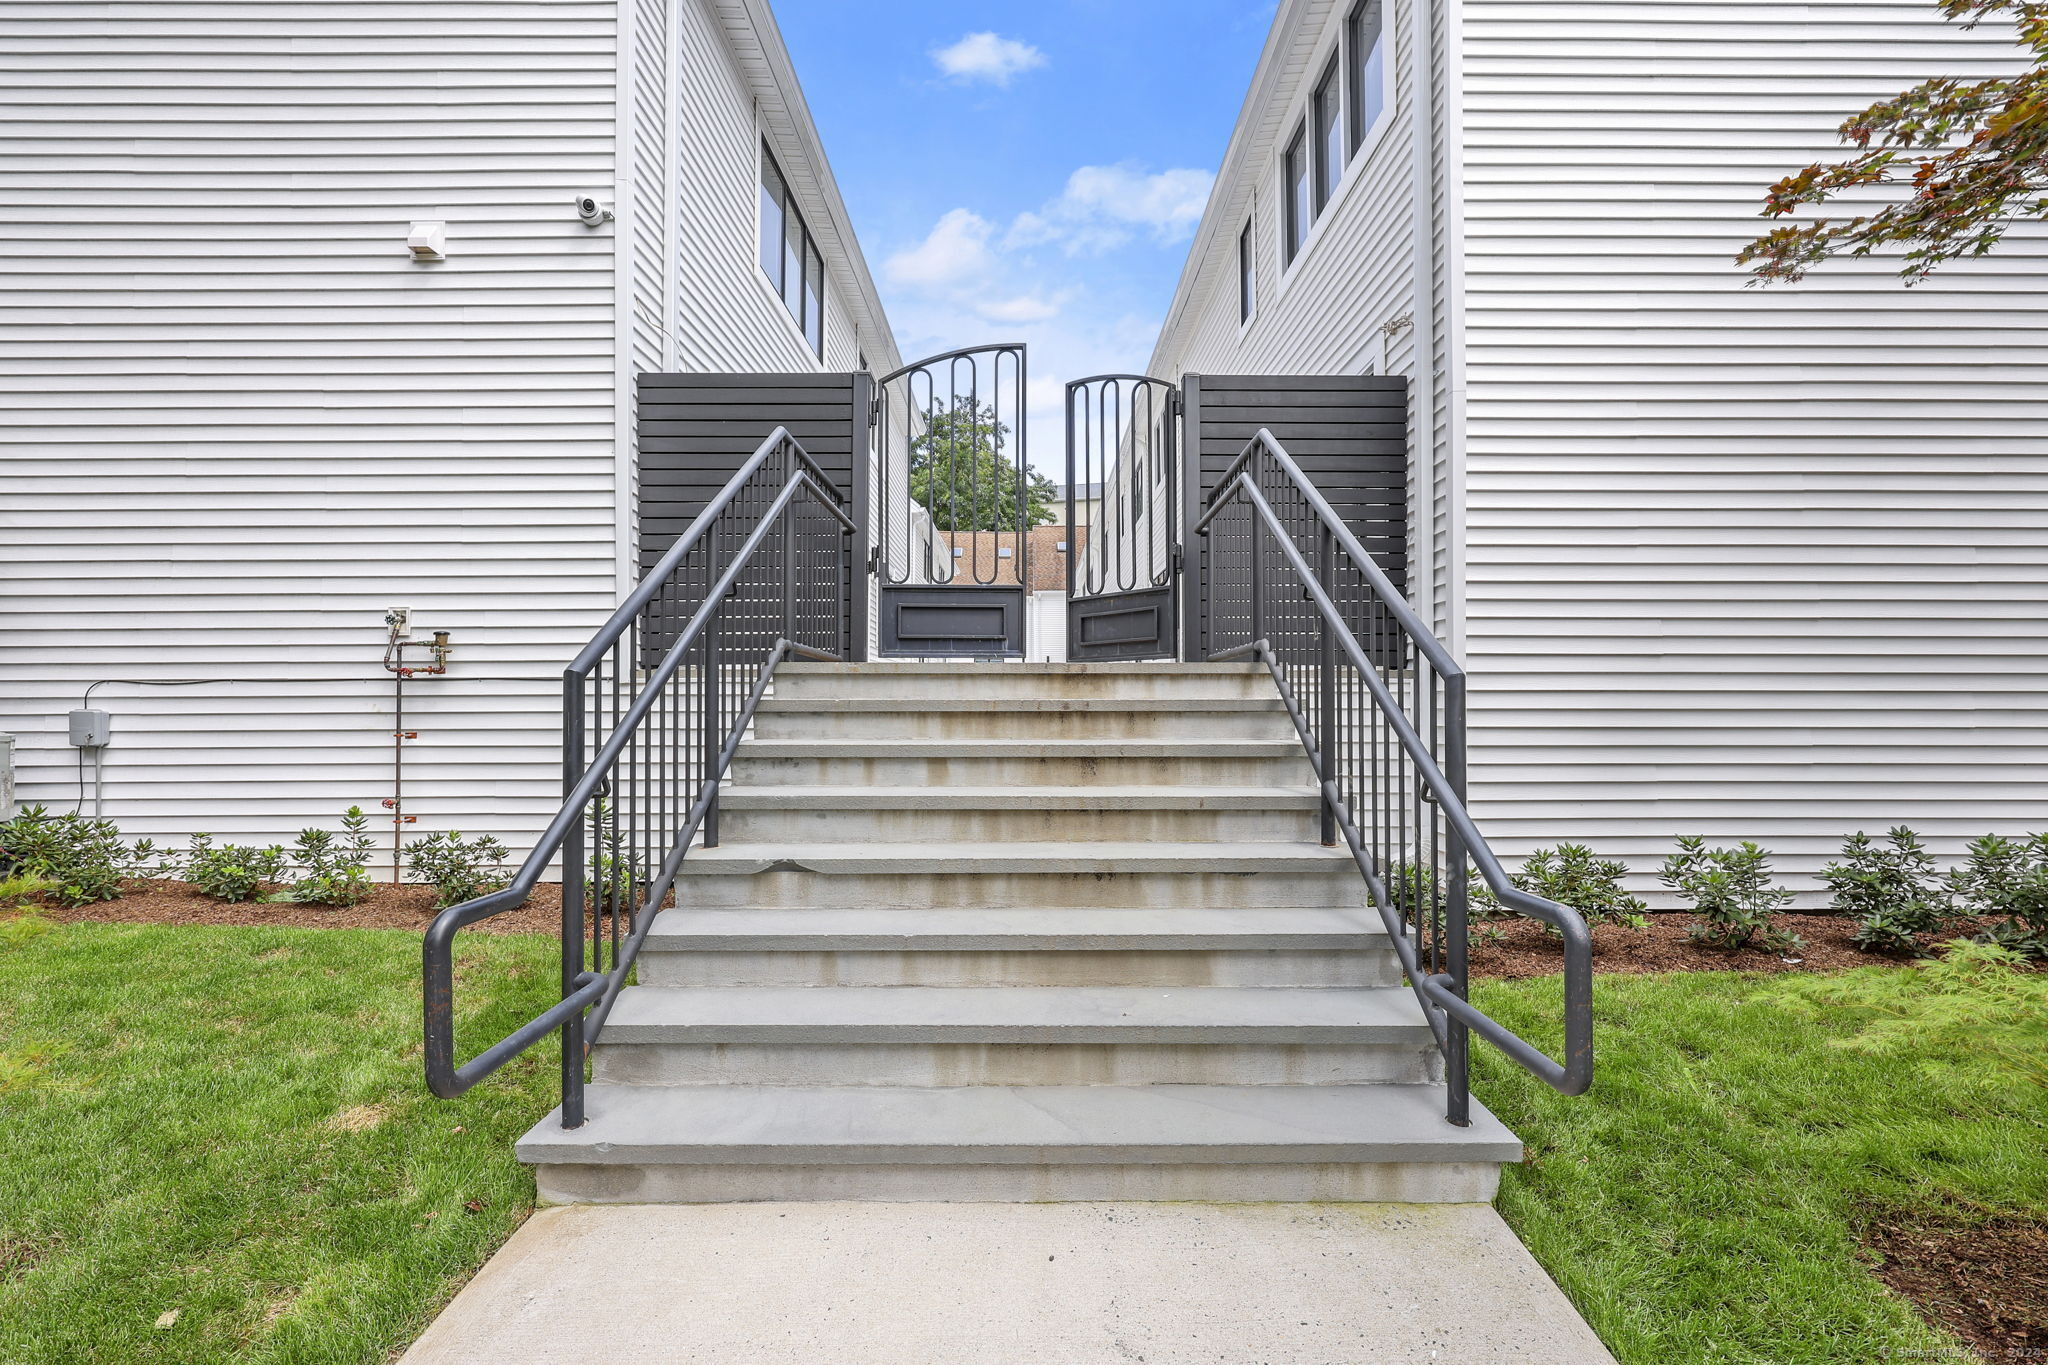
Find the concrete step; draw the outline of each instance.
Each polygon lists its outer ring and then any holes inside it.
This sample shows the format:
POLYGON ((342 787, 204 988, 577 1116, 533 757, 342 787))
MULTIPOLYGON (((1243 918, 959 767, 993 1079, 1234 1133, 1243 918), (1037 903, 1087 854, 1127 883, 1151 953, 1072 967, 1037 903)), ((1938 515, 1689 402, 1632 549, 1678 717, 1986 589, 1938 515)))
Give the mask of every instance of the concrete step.
POLYGON ((1073 664, 876 662, 863 664, 792 663, 777 669, 775 687, 778 698, 930 697, 945 698, 1017 698, 1274 697, 1270 675, 1261 664, 1073 664))
POLYGON ((1269 787, 1306 785, 1313 781, 1313 770, 1297 738, 1249 739, 870 739, 747 739, 737 750, 729 773, 734 786, 1002 787, 1179 786, 1269 787))
POLYGON ((981 738, 1048 739, 1240 738, 1294 740, 1296 735, 1283 702, 1275 695, 1264 697, 1030 698, 940 697, 833 698, 773 697, 764 700, 757 713, 755 735, 760 739, 981 738))
POLYGON ((732 843, 694 850, 681 862, 676 902, 699 909, 811 907, 821 909, 959 909, 1045 906, 1139 908, 1329 907, 1366 905, 1366 887, 1347 851, 1311 843, 1025 842, 985 845, 934 843, 881 845, 732 843))
POLYGON ((722 794, 722 837, 731 842, 839 843, 1073 841, 1296 842, 1316 838, 1319 799, 1313 788, 1059 787, 749 787, 736 784, 722 794))
POLYGON ((1375 913, 1369 910, 1277 908, 1251 910, 1026 908, 971 911, 796 909, 697 910, 693 907, 659 915, 638 958, 638 981, 655 986, 1398 986, 1399 966, 1375 913))
POLYGON ((1436 1079, 1434 1042, 1412 994, 1404 988, 954 988, 910 987, 642 988, 623 991, 594 1053, 595 1076, 600 1082, 645 1085, 924 1085, 1215 1084, 1266 1085, 1416 1083, 1436 1079))
POLYGON ((552 1113, 519 1140, 518 1159, 534 1165, 543 1202, 714 1202, 757 1199, 1309 1201, 1484 1202, 1495 1193, 1499 1163, 1520 1160, 1521 1143, 1476 1102, 1470 1127, 1445 1122, 1437 1085, 1143 1085, 908 1087, 590 1086, 585 1125, 566 1131, 552 1113))

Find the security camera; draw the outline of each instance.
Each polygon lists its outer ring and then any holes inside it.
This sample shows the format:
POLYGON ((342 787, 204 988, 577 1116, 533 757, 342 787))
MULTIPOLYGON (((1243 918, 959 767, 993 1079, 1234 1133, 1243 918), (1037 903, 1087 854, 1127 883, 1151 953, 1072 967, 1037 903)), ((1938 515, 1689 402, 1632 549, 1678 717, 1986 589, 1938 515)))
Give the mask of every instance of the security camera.
POLYGON ((575 200, 579 218, 587 225, 594 227, 613 220, 615 216, 612 210, 594 194, 585 193, 575 200))

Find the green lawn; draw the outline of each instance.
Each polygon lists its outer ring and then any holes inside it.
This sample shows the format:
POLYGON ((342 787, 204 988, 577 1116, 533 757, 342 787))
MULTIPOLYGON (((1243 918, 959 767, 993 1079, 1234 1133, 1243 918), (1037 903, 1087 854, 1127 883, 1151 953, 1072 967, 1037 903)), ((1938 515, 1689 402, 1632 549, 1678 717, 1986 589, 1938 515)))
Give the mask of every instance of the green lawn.
MULTIPOLYGON (((1532 1160, 1505 1173, 1499 1207, 1624 1364, 1858 1365, 1956 1345, 1927 1329, 1910 1305, 1889 1294, 1857 1260, 1857 1219, 1873 1209, 2048 1217, 2048 1091, 2022 1062, 1987 1061, 1955 1022, 1957 998, 1908 1013, 1892 1055, 1841 1047, 1874 1016, 1867 1009, 1831 1004, 1807 1018, 1785 996, 1813 986, 1718 973, 1602 977, 1596 991, 1596 1087, 1588 1097, 1558 1097, 1483 1047, 1475 1047, 1481 1097, 1528 1143, 1532 1160)), ((1526 1037, 1555 1039, 1556 981, 1478 985, 1475 1001, 1526 1037)), ((2032 977, 2030 1013, 1995 1002, 2005 1058, 2048 1055, 2042 978, 2032 977)), ((1871 968, 1840 979, 1871 986, 1899 968, 1871 968)))
MULTIPOLYGON (((418 1334, 438 1306, 514 1229, 532 1205, 532 1179, 512 1161, 511 1141, 553 1103, 554 1053, 535 1051, 454 1105, 429 1098, 419 1061, 419 936, 403 932, 128 927, 75 924, 0 949, 0 1362, 66 1362, 377 1362, 418 1334)), ((473 1049, 555 995, 555 948, 545 939, 469 937, 458 960, 458 1001, 477 1008, 460 1034, 473 1049)))
MULTIPOLYGON (((381 1362, 410 1339, 527 1212, 532 1182, 511 1158, 512 1139, 553 1103, 554 1057, 537 1051, 454 1105, 426 1096, 418 1068, 418 937, 401 932, 69 926, 0 946, 0 1362, 381 1362)), ((1829 1006, 1818 1020, 1800 1016, 1780 982, 1701 973, 1600 982, 1599 1078, 1593 1095, 1567 1101, 1478 1048, 1481 1096, 1529 1141, 1535 1160, 1505 1174, 1502 1209, 1625 1364, 1857 1365, 1946 1344, 1863 1270, 1853 1248, 1858 1211, 1881 1207, 2048 1214, 2048 1088, 2023 1069, 2044 1043, 2002 1002, 2001 1063, 1956 1042, 1958 1012, 1908 1027, 1901 1056, 1839 1048, 1869 1011, 1829 1006)), ((554 947, 546 939, 470 937, 457 970, 469 1049, 553 997, 554 947)), ((1555 1015, 1556 981, 1483 984, 1480 1004, 1530 1037, 1544 1038, 1555 1015)))

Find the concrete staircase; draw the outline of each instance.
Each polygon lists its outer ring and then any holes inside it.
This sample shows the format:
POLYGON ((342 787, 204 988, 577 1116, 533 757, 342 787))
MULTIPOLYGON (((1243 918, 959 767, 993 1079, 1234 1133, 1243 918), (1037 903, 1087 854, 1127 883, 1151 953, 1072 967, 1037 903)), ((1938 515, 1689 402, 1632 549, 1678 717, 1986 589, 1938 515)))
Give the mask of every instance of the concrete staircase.
POLYGON ((1476 1103, 1470 1128, 1446 1124, 1435 1046, 1347 854, 1317 844, 1313 774, 1264 669, 1249 665, 875 665, 785 665, 729 775, 719 848, 694 850, 595 1051, 586 1125, 565 1131, 551 1114, 518 1144, 548 1202, 699 1202, 772 1199, 1485 1201, 1520 1143, 1476 1103))

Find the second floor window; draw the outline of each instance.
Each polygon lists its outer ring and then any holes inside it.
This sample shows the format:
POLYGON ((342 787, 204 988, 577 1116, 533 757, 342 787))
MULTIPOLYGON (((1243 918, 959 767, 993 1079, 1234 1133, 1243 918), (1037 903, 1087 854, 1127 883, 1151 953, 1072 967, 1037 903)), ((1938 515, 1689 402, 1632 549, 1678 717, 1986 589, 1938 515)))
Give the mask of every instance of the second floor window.
POLYGON ((760 194, 759 261, 762 270, 798 324, 813 352, 823 357, 824 282, 821 255, 810 235, 778 166, 764 144, 761 159, 760 194))
POLYGON ((1241 322, 1250 321, 1256 309, 1253 222, 1247 221, 1239 236, 1237 248, 1241 322))
POLYGON ((1349 150, 1354 154, 1384 110, 1387 79, 1382 0, 1360 0, 1347 18, 1344 41, 1347 70, 1347 94, 1350 113, 1348 135, 1349 150))
POLYGON ((1291 263, 1305 242, 1312 217, 1305 126, 1298 126, 1284 154, 1282 163, 1283 233, 1286 261, 1291 263))
POLYGON ((1334 54, 1312 95, 1311 110, 1315 139, 1315 211, 1320 214, 1333 198, 1347 159, 1344 130, 1340 114, 1340 93, 1338 61, 1334 54))

